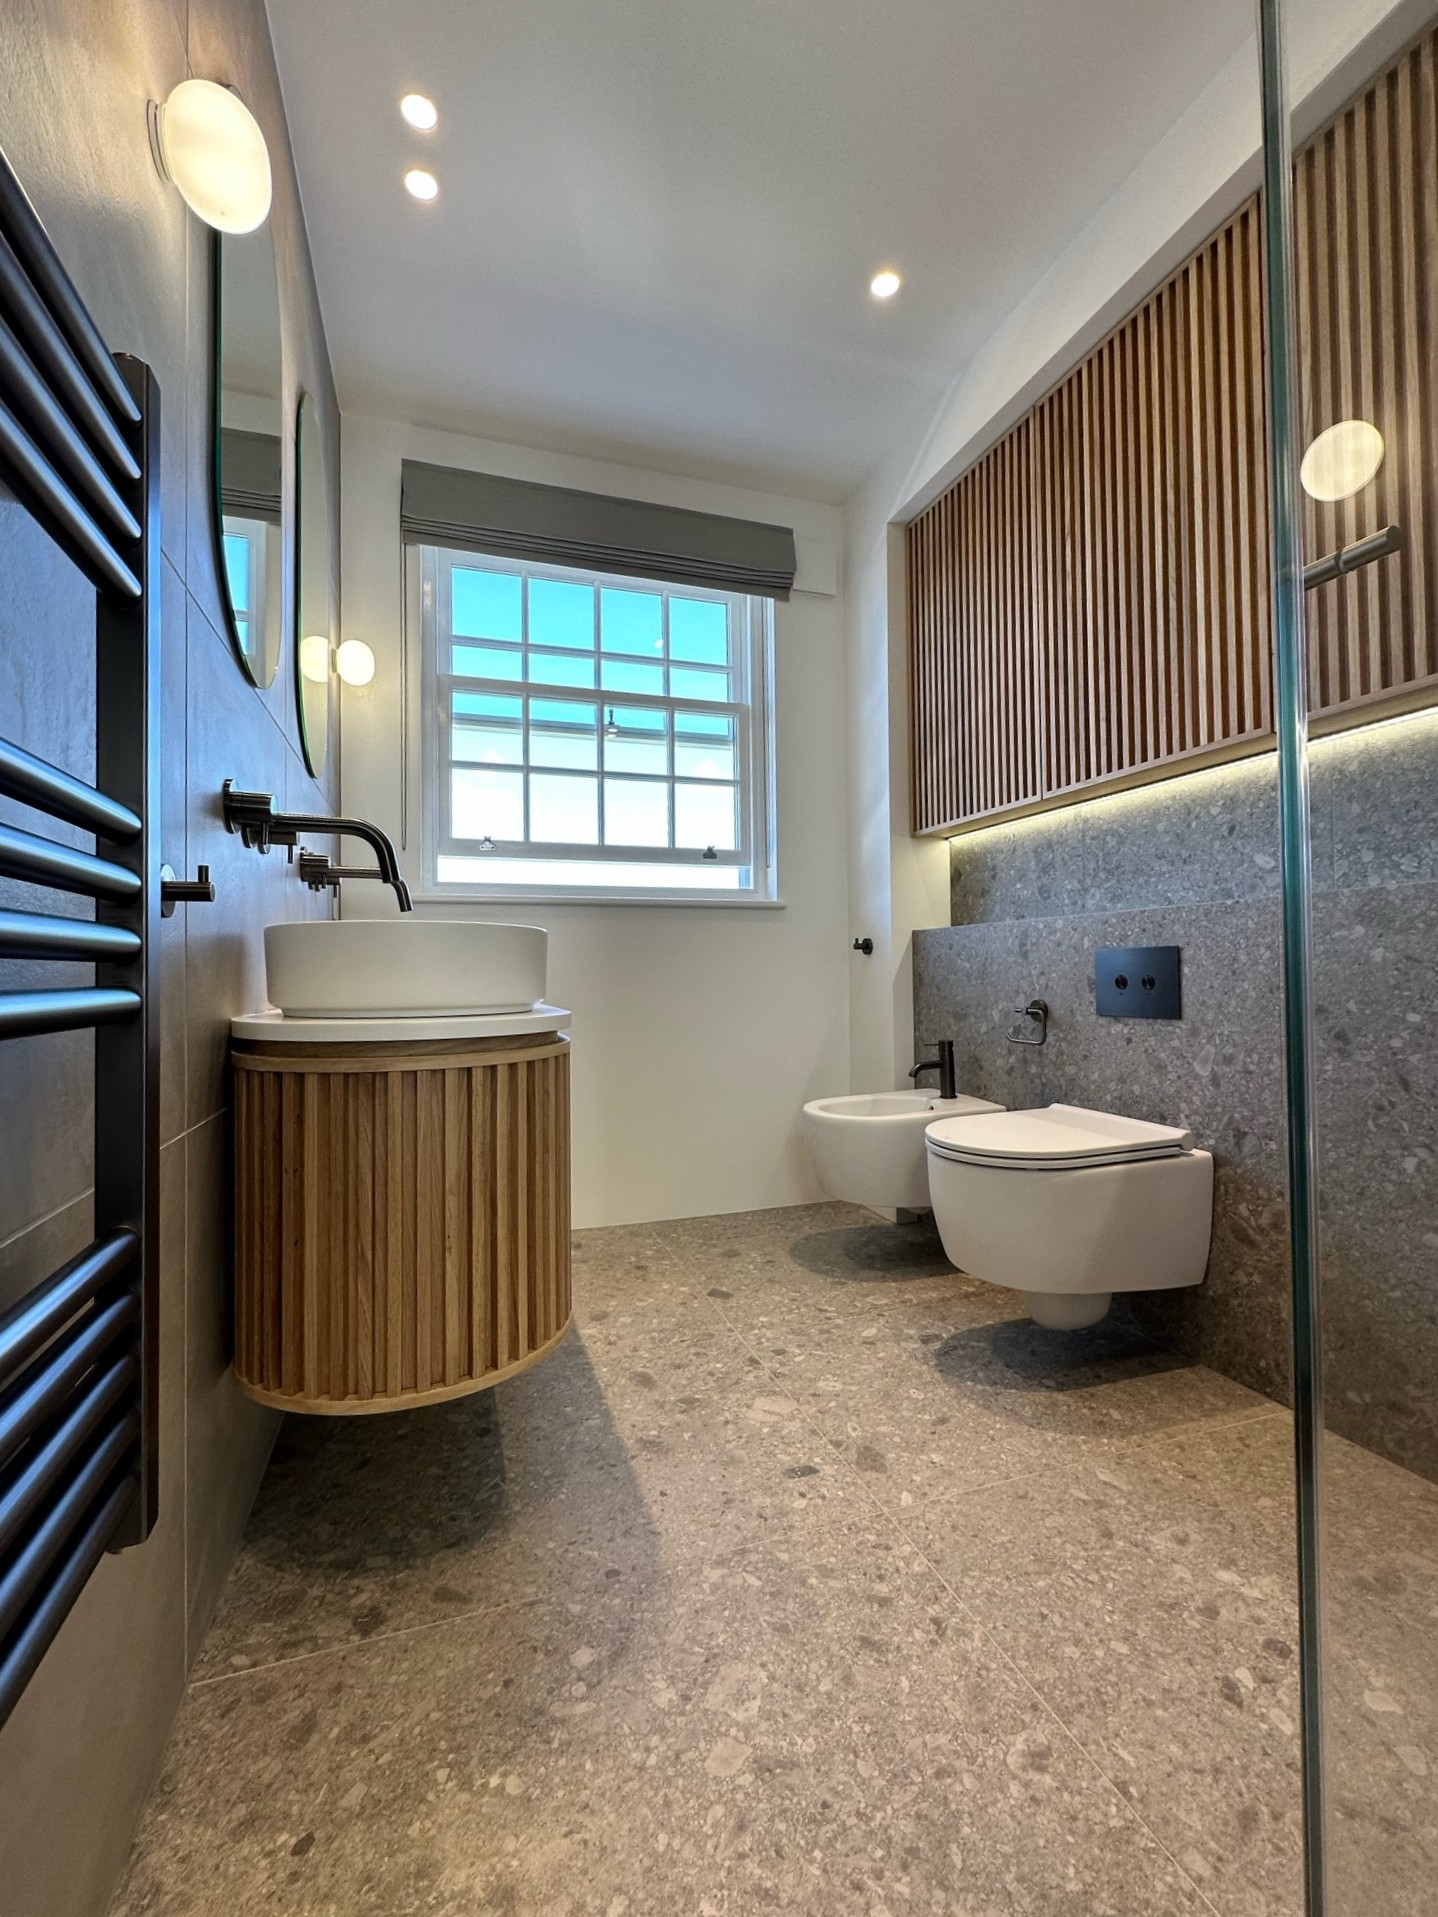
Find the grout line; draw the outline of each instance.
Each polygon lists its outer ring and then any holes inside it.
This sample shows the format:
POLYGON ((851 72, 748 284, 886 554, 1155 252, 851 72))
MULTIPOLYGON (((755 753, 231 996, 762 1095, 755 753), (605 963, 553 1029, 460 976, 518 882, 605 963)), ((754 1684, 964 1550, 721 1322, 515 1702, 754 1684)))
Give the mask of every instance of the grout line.
POLYGON ((548 1604, 553 1608, 555 1601, 534 1597, 479 1607, 419 1623, 378 1632, 366 1638, 353 1638, 289 1656, 280 1656, 255 1664, 189 1679, 189 1689, 196 1690, 255 1676, 300 1663, 350 1653, 370 1647, 444 1629, 498 1614, 548 1604))
POLYGON ((1146 1834, 1171 1864, 1174 1870, 1212 1917, 1220 1917, 1218 1910, 1105 1769, 1034 1682, 886 1506, 881 1503, 850 1462, 739 1329, 720 1308, 720 1301, 710 1300, 690 1282, 687 1287, 695 1297, 703 1297, 735 1339, 753 1356, 780 1392, 794 1404, 800 1418, 814 1431, 889 1529, 903 1539, 993 1653, 1027 1691, 1123 1805, 1135 1825, 1146 1834))
POLYGON ((1126 1449, 1137 1451, 1156 1448, 1176 1438, 1232 1431, 1248 1425, 1262 1424, 1277 1420, 1291 1421, 1291 1412, 1284 1406, 1271 1402, 1247 1412, 1215 1420, 1193 1419, 1124 1442, 1126 1449))
POLYGON ((63 1216, 69 1210, 93 1197, 94 1188, 92 1184, 12 1233, 0 1241, 0 1253, 7 1251, 32 1233, 63 1216))

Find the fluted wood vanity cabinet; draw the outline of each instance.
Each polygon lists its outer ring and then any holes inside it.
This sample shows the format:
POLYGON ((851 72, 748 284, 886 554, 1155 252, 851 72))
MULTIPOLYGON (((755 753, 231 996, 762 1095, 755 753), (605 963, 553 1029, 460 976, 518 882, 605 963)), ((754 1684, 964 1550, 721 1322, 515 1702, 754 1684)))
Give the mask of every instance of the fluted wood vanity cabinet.
POLYGON ((543 1357, 565 1334, 571 1315, 569 1040, 554 1031, 522 1037, 355 1044, 240 1041, 234 1045, 236 1186, 235 1373, 250 1396, 283 1409, 332 1414, 375 1412, 437 1402, 491 1386, 543 1357))
MULTIPOLYGON (((913 831, 946 834, 1249 753, 1273 744, 1264 345, 1260 293, 1261 208, 1252 199, 907 528, 913 831)), ((1438 220, 1438 28, 1413 44, 1302 149, 1295 170, 1299 378, 1305 441, 1343 418, 1364 418, 1379 427, 1388 451, 1374 483, 1340 505, 1303 501, 1304 548, 1310 561, 1397 522, 1404 550, 1309 594, 1309 697, 1316 732, 1438 701, 1438 494, 1433 477, 1438 436, 1438 220)))

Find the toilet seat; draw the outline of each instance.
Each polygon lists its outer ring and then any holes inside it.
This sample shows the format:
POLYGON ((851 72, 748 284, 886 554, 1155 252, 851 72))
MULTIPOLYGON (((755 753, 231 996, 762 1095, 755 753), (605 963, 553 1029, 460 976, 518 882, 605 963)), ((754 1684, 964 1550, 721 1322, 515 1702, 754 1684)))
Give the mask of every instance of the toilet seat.
POLYGON ((1002 1170, 1053 1171, 1126 1165, 1176 1157, 1193 1149, 1196 1140, 1188 1130, 1055 1103, 1045 1108, 991 1114, 979 1120, 962 1116, 938 1120, 925 1129, 926 1149, 934 1158, 1002 1170))

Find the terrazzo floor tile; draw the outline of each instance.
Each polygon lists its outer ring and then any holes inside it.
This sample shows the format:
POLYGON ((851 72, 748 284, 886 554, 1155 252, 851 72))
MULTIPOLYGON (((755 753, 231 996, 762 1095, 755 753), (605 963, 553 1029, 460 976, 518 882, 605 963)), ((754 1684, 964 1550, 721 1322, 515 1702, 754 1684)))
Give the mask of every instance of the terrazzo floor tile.
MULTIPOLYGON (((894 1228, 848 1206, 579 1233, 575 1329, 552 1358, 487 1395, 402 1417, 289 1423, 185 1706, 114 1917, 408 1917, 746 1917, 752 1912, 878 1917, 1297 1917, 1297 1796, 1289 1426, 1269 1402, 1153 1346, 1123 1321, 1064 1338, 1015 1319, 1012 1299, 949 1271, 923 1228, 894 1228)), ((1412 1665, 1413 1633, 1438 1617, 1438 1490, 1348 1446, 1329 1453, 1333 1738, 1347 1758, 1333 1805, 1341 1916, 1423 1917, 1437 1859, 1426 1806, 1438 1754, 1437 1692, 1412 1665)))
POLYGON ((285 1429, 220 1609, 195 1670, 203 1678, 467 1614, 535 1600, 570 1601, 612 1582, 637 1595, 675 1570, 725 1551, 741 1558, 815 1509, 835 1531, 874 1517, 863 1487, 719 1317, 685 1291, 660 1292, 645 1314, 601 1307, 549 1360, 488 1394, 383 1420, 293 1420, 285 1429))
POLYGON ((1190 1424, 1263 1415, 1271 1403, 1220 1375, 1167 1352, 1120 1319, 1085 1334, 1051 1333, 1015 1316, 953 1325, 958 1308, 944 1316, 923 1302, 912 1319, 875 1317, 856 1327, 813 1310, 807 1327, 750 1326, 744 1335, 772 1372, 856 1468, 873 1478, 876 1496, 896 1506, 1066 1466, 1082 1455, 1107 1455, 1190 1424))
POLYGON ((1220 1908, 1239 1917, 1265 1917, 1302 1908, 1293 1460, 1290 1421, 1279 1413, 1215 1429, 1198 1427, 1110 1458, 1030 1477, 1006 1487, 1002 1496, 959 1496, 919 1513, 912 1529, 926 1556, 1220 1908))
POLYGON ((915 1557, 905 1568, 891 1539, 870 1536, 867 1547, 793 1558, 756 1573, 714 1570, 634 1604, 617 1591, 571 1607, 526 1606, 202 1686, 192 1693, 117 1917, 242 1917, 274 1909, 350 1917, 400 1917, 400 1913, 664 1913, 1084 1912, 1086 1917, 1168 1917, 1204 1909, 1183 1875, 981 1635, 956 1618, 941 1585, 915 1557))

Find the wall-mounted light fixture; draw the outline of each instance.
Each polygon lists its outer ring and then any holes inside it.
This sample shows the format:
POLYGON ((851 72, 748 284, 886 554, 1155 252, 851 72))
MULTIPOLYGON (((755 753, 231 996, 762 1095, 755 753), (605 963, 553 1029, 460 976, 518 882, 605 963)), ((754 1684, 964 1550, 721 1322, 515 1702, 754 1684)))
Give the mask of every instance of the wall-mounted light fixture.
POLYGON ((361 687, 373 682, 376 670, 375 656, 370 646, 361 639, 347 639, 339 645, 335 658, 335 668, 340 678, 347 686, 361 687))
POLYGON ((189 207, 210 226, 222 232, 241 234, 257 230, 269 215, 272 197, 271 165, 263 132, 243 101, 231 88, 203 79, 187 79, 176 86, 163 104, 150 101, 149 126, 152 151, 159 173, 174 184, 189 207))
MULTIPOLYGON (((1368 421, 1353 419, 1341 421, 1321 432, 1310 444, 1300 466, 1300 481, 1308 495, 1321 504, 1336 503, 1352 498, 1373 481, 1384 459, 1385 445, 1381 432, 1368 421)), ((1403 548, 1401 527, 1391 524, 1380 531, 1305 566, 1304 585, 1309 591, 1403 548)))

